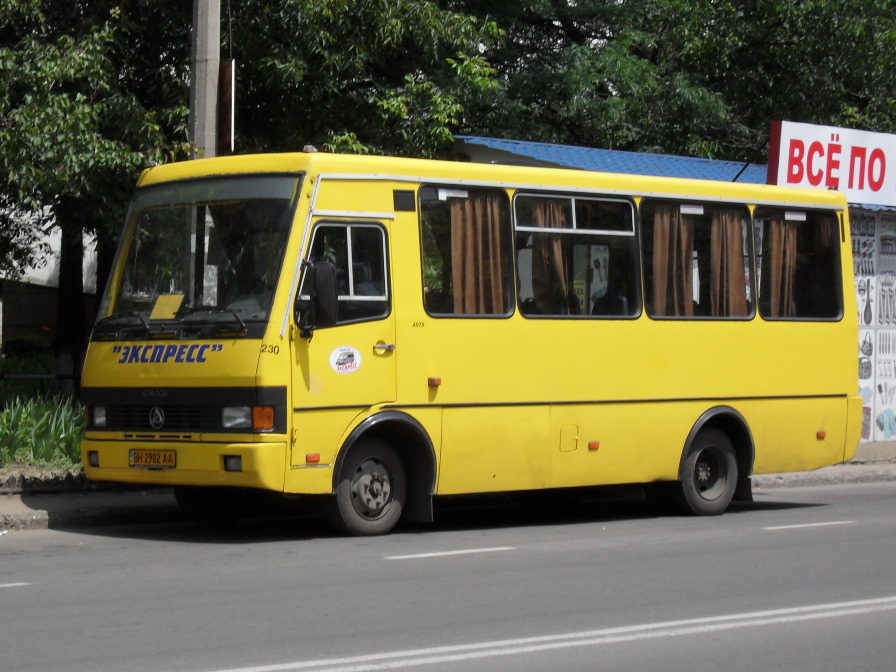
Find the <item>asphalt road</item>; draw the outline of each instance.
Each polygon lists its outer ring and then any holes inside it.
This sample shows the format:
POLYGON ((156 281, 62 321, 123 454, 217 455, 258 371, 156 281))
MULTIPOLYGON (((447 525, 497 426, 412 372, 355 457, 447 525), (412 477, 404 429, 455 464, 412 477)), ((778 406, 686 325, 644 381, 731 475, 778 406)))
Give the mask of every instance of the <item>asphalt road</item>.
POLYGON ((0 670, 187 671, 362 670, 659 670, 892 671, 896 656, 896 482, 770 488, 718 518, 655 517, 640 498, 466 503, 439 509, 436 525, 400 529, 390 537, 335 538, 316 517, 254 519, 224 530, 203 530, 172 516, 161 523, 140 522, 74 530, 37 530, 0 536, 0 670))

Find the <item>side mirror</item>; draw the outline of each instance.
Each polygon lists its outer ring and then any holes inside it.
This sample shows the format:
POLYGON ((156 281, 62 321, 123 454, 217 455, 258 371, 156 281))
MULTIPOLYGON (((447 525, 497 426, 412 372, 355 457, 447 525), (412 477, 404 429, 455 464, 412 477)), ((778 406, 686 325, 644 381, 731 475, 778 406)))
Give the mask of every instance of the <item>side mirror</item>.
POLYGON ((338 300, 336 267, 332 262, 320 261, 307 264, 299 293, 296 299, 294 309, 301 337, 311 339, 314 329, 336 325, 338 300))

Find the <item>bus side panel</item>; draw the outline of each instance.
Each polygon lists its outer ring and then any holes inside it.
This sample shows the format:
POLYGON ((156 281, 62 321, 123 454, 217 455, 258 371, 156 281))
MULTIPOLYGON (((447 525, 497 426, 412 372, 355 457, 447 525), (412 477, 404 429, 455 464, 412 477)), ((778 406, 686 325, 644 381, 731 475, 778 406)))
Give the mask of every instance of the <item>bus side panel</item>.
POLYGON ((549 487, 547 441, 548 406, 500 406, 448 408, 443 410, 443 423, 438 494, 476 493, 534 489, 549 487))
POLYGON ((571 487, 645 482, 656 480, 672 480, 677 478, 681 451, 698 409, 689 411, 674 403, 608 403, 587 405, 556 406, 552 409, 551 430, 556 440, 551 450, 551 487, 571 487))
POLYGON ((710 405, 706 402, 682 402, 622 403, 555 407, 552 412, 551 487, 569 487, 646 482, 677 479, 681 456, 689 434, 700 417, 713 407, 724 406, 732 408, 743 416, 753 437, 756 453, 754 474, 814 469, 841 461, 848 434, 847 398, 823 399, 719 400, 710 405))
POLYGON ((750 402, 742 404, 744 415, 752 429, 756 450, 754 469, 755 474, 809 470, 842 462, 849 432, 847 422, 849 401, 847 397, 785 400, 770 402, 750 402))
POLYGON ((359 409, 313 409, 313 410, 293 412, 293 420, 295 431, 294 440, 292 445, 290 467, 331 465, 335 462, 338 450, 347 433, 347 429, 358 422, 359 418, 367 415, 368 410, 364 409, 359 416, 359 409))

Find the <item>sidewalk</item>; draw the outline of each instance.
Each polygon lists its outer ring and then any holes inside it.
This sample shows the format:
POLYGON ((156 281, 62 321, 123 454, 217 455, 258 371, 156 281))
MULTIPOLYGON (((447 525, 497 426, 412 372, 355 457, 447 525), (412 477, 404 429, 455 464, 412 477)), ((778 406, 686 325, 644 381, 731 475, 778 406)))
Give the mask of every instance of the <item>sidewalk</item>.
MULTIPOLYGON (((0 536, 11 530, 46 529, 65 529, 139 522, 163 522, 183 519, 170 488, 144 488, 129 486, 114 488, 104 487, 73 489, 60 489, 56 491, 24 491, 0 494, 0 536)), ((896 480, 896 442, 861 444, 855 459, 847 463, 823 468, 815 471, 753 476, 753 492, 779 487, 808 486, 838 483, 858 483, 896 480)))

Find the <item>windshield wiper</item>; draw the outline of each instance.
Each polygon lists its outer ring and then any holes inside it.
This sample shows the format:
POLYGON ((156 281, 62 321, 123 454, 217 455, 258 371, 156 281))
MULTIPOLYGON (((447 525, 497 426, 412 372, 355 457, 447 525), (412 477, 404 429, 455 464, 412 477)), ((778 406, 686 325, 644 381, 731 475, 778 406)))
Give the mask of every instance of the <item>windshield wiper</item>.
POLYGON ((219 307, 217 306, 212 308, 206 309, 211 312, 230 313, 236 320, 239 323, 241 330, 245 331, 247 329, 246 324, 239 316, 236 311, 229 307, 219 307))
POLYGON ((234 318, 240 326, 240 330, 244 332, 248 330, 245 321, 238 315, 236 311, 229 307, 219 306, 199 306, 194 308, 188 307, 182 308, 176 312, 178 317, 187 316, 195 316, 201 313, 224 314, 228 314, 234 318))
POLYGON ((115 314, 98 319, 94 326, 94 335, 101 340, 108 340, 114 338, 124 338, 126 334, 133 338, 152 334, 152 329, 149 322, 143 314, 135 311, 128 313, 115 314))
POLYGON ((130 313, 116 314, 99 319, 96 324, 99 325, 116 325, 133 324, 137 321, 148 330, 150 329, 150 325, 144 315, 136 311, 130 313))

